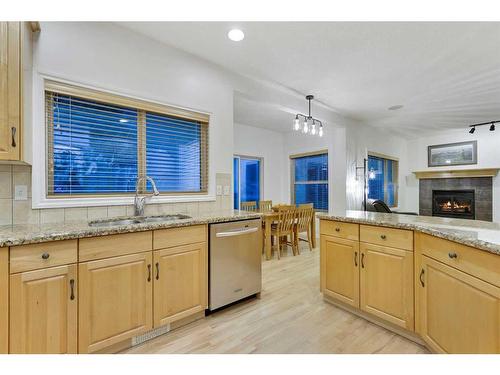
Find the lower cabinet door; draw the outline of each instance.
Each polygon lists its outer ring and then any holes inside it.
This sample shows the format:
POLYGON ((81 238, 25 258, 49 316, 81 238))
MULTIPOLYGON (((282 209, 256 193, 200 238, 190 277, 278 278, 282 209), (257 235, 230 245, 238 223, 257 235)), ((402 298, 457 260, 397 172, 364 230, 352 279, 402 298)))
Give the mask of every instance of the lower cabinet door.
POLYGON ((152 280, 153 276, 151 251, 135 254, 88 262, 79 264, 80 295, 79 306, 79 353, 85 353, 96 352, 152 329, 152 280))
POLYGON ((335 299, 352 306, 359 307, 359 242, 323 235, 321 237, 321 289, 324 295, 335 299))
POLYGON ((77 269, 76 265, 69 265, 10 275, 10 352, 26 354, 37 353, 46 354, 77 353, 77 269))
POLYGON ((155 328, 183 318, 198 312, 204 311, 207 307, 208 289, 207 270, 208 266, 207 255, 207 244, 204 242, 154 251, 154 321, 155 328))
POLYGON ((421 258, 421 269, 417 279, 420 290, 420 296, 419 303, 421 334, 425 342, 436 352, 460 354, 471 353, 500 353, 500 288, 499 288, 425 256, 421 258))
POLYGON ((361 257, 360 262, 361 267, 360 274, 360 306, 362 310, 408 330, 414 331, 413 252, 409 251, 364 243, 360 244, 361 257))

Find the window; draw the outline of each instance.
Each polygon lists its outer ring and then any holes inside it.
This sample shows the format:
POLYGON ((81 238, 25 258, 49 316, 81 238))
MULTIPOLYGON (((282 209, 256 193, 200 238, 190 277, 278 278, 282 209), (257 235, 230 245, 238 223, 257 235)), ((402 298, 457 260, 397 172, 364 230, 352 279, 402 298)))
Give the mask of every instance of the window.
MULTIPOLYGON (((59 197, 134 193, 137 176, 148 175, 154 179, 160 192, 169 194, 192 193, 207 193, 208 185, 208 118, 196 113, 121 97, 54 83, 46 85, 46 116, 48 140, 48 172, 47 195, 52 198, 59 197)), ((149 184, 140 186, 141 191, 152 190, 149 184)))
POLYGON ((233 160, 234 172, 233 171, 234 181, 234 209, 239 209, 241 202, 252 201, 259 202, 261 195, 261 182, 262 184, 261 171, 262 159, 249 157, 235 156, 233 160))
POLYGON ((397 193, 398 183, 398 161, 394 159, 377 155, 368 155, 368 199, 376 199, 384 201, 389 207, 394 207, 398 205, 398 197, 397 193))
POLYGON ((317 153, 307 155, 291 156, 292 166, 292 202, 295 204, 313 203, 314 208, 317 210, 328 211, 328 153, 317 153))

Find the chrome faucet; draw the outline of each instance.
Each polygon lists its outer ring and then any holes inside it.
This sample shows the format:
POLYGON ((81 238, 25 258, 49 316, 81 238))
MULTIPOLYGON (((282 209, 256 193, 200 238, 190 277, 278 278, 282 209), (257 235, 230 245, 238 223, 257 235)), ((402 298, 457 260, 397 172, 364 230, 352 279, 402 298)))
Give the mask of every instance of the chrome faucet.
POLYGON ((159 195, 159 192, 154 181, 151 177, 147 176, 138 176, 136 182, 136 189, 134 203, 134 216, 144 216, 144 208, 147 197, 148 198, 159 195), (146 180, 152 183, 151 184, 153 189, 153 195, 147 195, 139 197, 139 186, 141 181, 146 180))

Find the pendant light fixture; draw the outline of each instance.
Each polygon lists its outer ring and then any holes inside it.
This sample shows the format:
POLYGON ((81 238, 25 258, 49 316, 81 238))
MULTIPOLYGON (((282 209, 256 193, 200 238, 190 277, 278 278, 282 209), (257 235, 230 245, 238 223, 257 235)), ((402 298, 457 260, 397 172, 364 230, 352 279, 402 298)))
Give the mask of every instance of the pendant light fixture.
POLYGON ((295 118, 293 122, 293 130, 297 132, 301 132, 303 134, 310 134, 310 135, 322 137, 324 133, 323 129, 323 125, 321 121, 311 116, 311 102, 315 97, 312 95, 307 95, 305 100, 308 100, 308 109, 309 107, 308 116, 300 113, 296 114, 295 118), (302 123, 300 122, 302 118, 302 123))

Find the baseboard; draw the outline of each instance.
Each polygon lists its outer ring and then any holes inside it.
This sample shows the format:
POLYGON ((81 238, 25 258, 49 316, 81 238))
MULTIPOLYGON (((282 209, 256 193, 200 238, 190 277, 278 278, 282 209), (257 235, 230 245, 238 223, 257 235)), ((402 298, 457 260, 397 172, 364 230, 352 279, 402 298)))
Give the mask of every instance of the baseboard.
POLYGON ((370 314, 329 297, 324 295, 323 297, 324 301, 325 301, 351 313, 368 321, 397 334, 410 340, 430 350, 423 340, 415 333, 407 330, 391 323, 383 320, 370 314))

